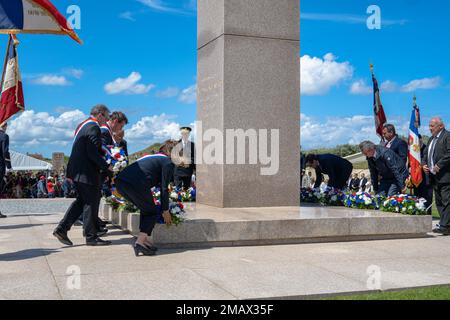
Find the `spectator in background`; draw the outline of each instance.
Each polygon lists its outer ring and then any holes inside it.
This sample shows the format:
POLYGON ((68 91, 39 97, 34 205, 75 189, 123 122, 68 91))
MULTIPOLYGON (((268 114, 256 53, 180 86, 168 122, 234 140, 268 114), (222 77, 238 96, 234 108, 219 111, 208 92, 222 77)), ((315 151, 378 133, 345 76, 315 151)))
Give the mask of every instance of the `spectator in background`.
POLYGON ((48 197, 49 198, 55 198, 55 189, 52 176, 51 178, 50 176, 48 179, 47 185, 48 197))
POLYGON ((362 192, 366 192, 366 188, 368 184, 368 182, 367 178, 366 178, 364 173, 361 173, 361 177, 359 185, 359 191, 362 192))
POLYGON ((46 180, 44 176, 40 176, 39 182, 37 184, 37 197, 39 198, 43 198, 47 197, 48 194, 46 180))
POLYGON ((350 181, 350 182, 349 186, 351 191, 359 191, 360 184, 360 180, 357 173, 355 173, 350 181))
POLYGON ((309 188, 311 184, 312 176, 312 172, 310 171, 308 171, 306 175, 305 173, 302 180, 302 187, 307 188, 309 188))

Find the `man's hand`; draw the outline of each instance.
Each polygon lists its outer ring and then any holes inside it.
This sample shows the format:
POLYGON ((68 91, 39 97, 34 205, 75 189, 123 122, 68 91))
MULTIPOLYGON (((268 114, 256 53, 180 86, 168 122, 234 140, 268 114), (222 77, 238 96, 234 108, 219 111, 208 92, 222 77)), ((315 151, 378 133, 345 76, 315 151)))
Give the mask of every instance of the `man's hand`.
POLYGON ((440 169, 439 166, 435 165, 434 168, 435 173, 439 173, 440 169))
POLYGON ((164 211, 162 215, 165 223, 166 225, 170 225, 172 224, 172 220, 170 212, 167 210, 165 211, 164 211))
POLYGON ((429 169, 428 165, 424 165, 423 168, 424 172, 428 174, 430 173, 430 167, 429 169))

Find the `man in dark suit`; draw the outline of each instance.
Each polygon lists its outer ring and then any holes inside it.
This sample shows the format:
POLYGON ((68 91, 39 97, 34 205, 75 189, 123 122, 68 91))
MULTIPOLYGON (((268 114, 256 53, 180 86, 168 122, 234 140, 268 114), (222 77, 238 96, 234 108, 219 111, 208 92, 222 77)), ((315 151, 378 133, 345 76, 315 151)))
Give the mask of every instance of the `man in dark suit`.
POLYGON ((428 144, 423 161, 423 168, 426 174, 428 174, 434 187, 436 205, 441 218, 438 226, 432 231, 434 232, 446 235, 450 235, 450 132, 447 131, 441 118, 436 117, 431 119, 429 126, 432 136, 428 144))
POLYGON ((328 175, 329 178, 328 187, 339 189, 343 189, 347 186, 347 182, 351 174, 353 169, 353 165, 347 160, 335 155, 329 154, 317 155, 313 154, 309 154, 306 158, 306 165, 315 169, 316 169, 316 174, 319 173, 317 180, 319 180, 319 175, 324 174, 328 175))
POLYGON ((103 105, 97 105, 91 111, 91 117, 79 125, 76 131, 72 150, 67 169, 67 177, 73 180, 78 195, 76 200, 72 204, 67 211, 64 217, 54 231, 53 235, 65 245, 72 245, 67 233, 71 228, 81 214, 83 214, 83 223, 84 235, 86 238, 86 244, 92 246, 107 245, 112 244, 108 241, 104 241, 98 237, 98 214, 101 192, 101 172, 108 172, 111 176, 112 172, 104 158, 102 147, 102 143, 100 126, 106 123, 109 118, 109 111, 107 107, 103 105))
POLYGON ((188 127, 183 127, 179 130, 181 130, 182 138, 179 142, 174 151, 178 155, 173 158, 175 165, 174 178, 175 186, 179 188, 189 189, 191 186, 192 176, 194 172, 195 168, 195 144, 189 140, 190 132, 191 134, 192 129, 188 127))
POLYGON ((359 175, 355 173, 353 176, 353 177, 350 182, 349 186, 352 191, 357 191, 359 190, 360 180, 358 176, 359 175))
MULTIPOLYGON (((432 214, 433 192, 433 186, 431 182, 430 175, 426 173, 425 172, 422 167, 422 171, 423 179, 421 183, 418 187, 414 187, 414 193, 417 197, 426 199, 426 204, 428 208, 427 212, 431 215, 432 214)), ((427 145, 423 143, 423 139, 421 135, 419 135, 419 138, 421 150, 421 159, 423 163, 423 161, 427 152, 427 145)))
POLYGON ((117 143, 119 147, 123 149, 124 152, 127 157, 129 156, 128 151, 128 146, 127 141, 124 139, 125 133, 123 129, 114 134, 114 136, 117 143))
POLYGON ((373 186, 375 193, 387 196, 391 196, 405 192, 407 188, 406 181, 409 176, 409 173, 406 167, 406 163, 394 152, 390 149, 377 145, 370 141, 364 141, 359 146, 362 152, 367 158, 373 186))
POLYGON ((408 146, 407 142, 398 137, 397 133, 396 132, 395 126, 391 124, 385 124, 383 127, 383 136, 386 142, 385 145, 386 148, 390 149, 396 153, 405 163, 406 164, 407 163, 408 155, 408 146))
POLYGON ((123 130, 123 127, 128 124, 128 119, 124 113, 116 111, 110 115, 110 119, 105 124, 101 126, 102 140, 103 146, 109 149, 113 147, 117 146, 118 142, 115 139, 115 134, 123 130))
MULTIPOLYGON (((4 123, 0 125, 0 194, 1 194, 4 188, 4 177, 7 169, 11 170, 12 169, 11 164, 11 159, 9 151, 9 137, 7 133, 6 135, 7 126, 7 122, 4 122, 4 123)), ((0 218, 5 218, 7 217, 0 212, 0 218)))

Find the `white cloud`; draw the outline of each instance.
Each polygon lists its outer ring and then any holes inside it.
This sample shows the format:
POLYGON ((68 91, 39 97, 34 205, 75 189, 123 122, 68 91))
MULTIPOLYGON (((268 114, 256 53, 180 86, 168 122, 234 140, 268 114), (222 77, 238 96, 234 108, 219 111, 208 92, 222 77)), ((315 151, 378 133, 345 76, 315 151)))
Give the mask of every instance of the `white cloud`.
MULTIPOLYGON (((366 24, 368 16, 357 15, 347 14, 333 14, 311 13, 307 13, 301 12, 301 19, 304 20, 323 21, 343 23, 354 24, 366 24)), ((399 25, 403 25, 409 21, 405 19, 396 20, 390 19, 382 19, 382 25, 384 26, 399 25)))
POLYGON ((32 110, 27 110, 22 113, 16 118, 9 122, 8 131, 10 136, 12 149, 20 147, 21 148, 29 146, 46 146, 50 145, 65 147, 70 145, 73 139, 73 135, 77 125, 88 117, 82 111, 78 110, 67 111, 57 116, 53 116, 46 112, 36 112, 32 110))
POLYGON ((119 14, 119 16, 120 18, 135 22, 137 20, 134 17, 134 13, 129 11, 125 11, 127 12, 123 12, 119 14))
POLYGON ((319 95, 326 94, 332 87, 337 86, 344 81, 352 78, 353 72, 353 68, 349 62, 336 62, 337 58, 332 53, 328 53, 322 58, 312 57, 308 55, 304 55, 300 60, 301 78, 301 95, 319 95))
POLYGON ((358 80, 352 84, 350 89, 350 93, 357 95, 370 95, 372 92, 373 94, 373 88, 367 84, 364 80, 358 80))
MULTIPOLYGON (((365 115, 357 115, 349 117, 331 117, 321 120, 301 114, 301 144, 303 150, 325 147, 333 147, 342 144, 358 144, 365 140, 370 140, 377 144, 381 139, 376 135, 374 117, 365 115)), ((396 117, 398 118, 391 118, 389 121, 397 127, 397 131, 402 135, 408 135, 409 120, 396 117)))
POLYGON ((190 104, 192 104, 196 102, 197 98, 197 84, 195 84, 183 90, 179 97, 179 101, 183 103, 190 104))
POLYGON ((104 86, 104 90, 111 95, 124 93, 122 94, 146 94, 156 86, 152 84, 146 85, 137 83, 143 78, 140 73, 136 72, 132 72, 127 78, 118 78, 112 82, 108 83, 104 86))
POLYGON ((387 80, 381 84, 380 89, 381 90, 385 92, 394 92, 399 90, 399 86, 397 83, 390 80, 387 80))
POLYGON ((67 86, 72 84, 63 76, 59 76, 57 75, 45 74, 47 75, 42 75, 38 77, 31 80, 32 84, 51 86, 67 86))
POLYGON ((439 77, 436 77, 432 78, 426 78, 415 80, 414 80, 403 86, 401 90, 404 92, 413 92, 419 89, 433 89, 438 87, 441 83, 441 78, 439 77))
POLYGON ((81 79, 84 73, 85 72, 81 69, 73 68, 67 68, 63 70, 64 73, 68 75, 77 79, 81 79))
POLYGON ((179 133, 180 126, 177 122, 173 121, 173 117, 165 114, 148 116, 142 118, 136 123, 132 125, 131 129, 126 131, 126 139, 130 142, 139 146, 146 147, 155 142, 162 142, 168 139, 175 139, 180 137, 180 131, 179 133))
POLYGON ((182 14, 187 13, 186 11, 181 8, 171 6, 164 1, 160 0, 136 0, 139 2, 152 9, 156 11, 171 13, 175 13, 182 14))
POLYGON ((161 91, 157 91, 156 96, 159 98, 172 98, 178 96, 181 90, 175 87, 170 87, 166 89, 161 91))

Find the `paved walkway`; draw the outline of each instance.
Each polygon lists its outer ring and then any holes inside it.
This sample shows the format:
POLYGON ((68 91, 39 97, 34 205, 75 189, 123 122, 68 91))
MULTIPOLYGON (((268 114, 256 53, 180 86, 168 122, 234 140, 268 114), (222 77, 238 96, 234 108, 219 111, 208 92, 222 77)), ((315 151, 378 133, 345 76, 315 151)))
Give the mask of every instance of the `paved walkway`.
POLYGON ((35 215, 15 215, 0 221, 0 299, 240 299, 285 297, 300 298, 330 294, 361 291, 368 291, 368 283, 376 286, 379 272, 382 290, 429 285, 450 284, 450 237, 434 236, 423 239, 292 245, 249 247, 219 248, 191 250, 161 250, 158 256, 136 258, 131 247, 133 237, 113 228, 107 238, 113 241, 113 247, 85 247, 80 227, 75 227, 69 234, 75 245, 71 247, 63 247, 51 234, 56 222, 61 218, 61 214, 35 215))

